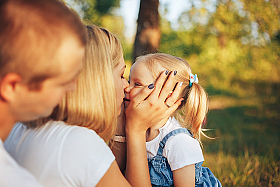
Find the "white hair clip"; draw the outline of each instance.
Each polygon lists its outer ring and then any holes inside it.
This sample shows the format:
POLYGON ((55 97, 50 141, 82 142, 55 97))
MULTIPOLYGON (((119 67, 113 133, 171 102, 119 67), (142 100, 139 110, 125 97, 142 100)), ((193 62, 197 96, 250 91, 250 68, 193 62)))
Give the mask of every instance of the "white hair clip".
POLYGON ((190 76, 190 80, 189 87, 191 88, 193 84, 193 82, 198 83, 198 79, 197 74, 193 75, 191 72, 189 75, 190 76))

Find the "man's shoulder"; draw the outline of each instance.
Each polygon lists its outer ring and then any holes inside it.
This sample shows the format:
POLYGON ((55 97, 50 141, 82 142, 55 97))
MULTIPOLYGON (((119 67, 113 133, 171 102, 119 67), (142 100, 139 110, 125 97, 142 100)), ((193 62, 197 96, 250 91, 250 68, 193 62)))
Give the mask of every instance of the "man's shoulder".
POLYGON ((18 164, 7 152, 3 146, 1 140, 0 151, 0 177, 1 175, 0 182, 0 186, 7 186, 11 187, 22 186, 39 187, 43 186, 42 185, 38 183, 38 182, 32 174, 31 174, 25 169, 18 164))

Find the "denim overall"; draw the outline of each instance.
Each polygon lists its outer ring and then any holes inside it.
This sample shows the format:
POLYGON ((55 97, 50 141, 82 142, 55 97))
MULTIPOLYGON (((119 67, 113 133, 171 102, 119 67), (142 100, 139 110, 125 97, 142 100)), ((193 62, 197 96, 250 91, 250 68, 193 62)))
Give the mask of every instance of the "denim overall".
MULTIPOLYGON (((173 174, 167 159, 163 155, 162 157, 163 150, 168 139, 172 136, 180 133, 184 133, 188 134, 192 136, 191 132, 188 129, 184 128, 179 128, 181 129, 176 129, 170 132, 163 138, 159 144, 159 148, 155 157, 151 158, 148 159, 148 162, 151 182, 153 187, 160 186, 174 186, 173 178, 173 174)), ((222 186, 220 182, 214 175, 210 170, 209 168, 203 167, 202 166, 203 161, 195 164, 195 186, 198 187, 220 187, 222 186)))

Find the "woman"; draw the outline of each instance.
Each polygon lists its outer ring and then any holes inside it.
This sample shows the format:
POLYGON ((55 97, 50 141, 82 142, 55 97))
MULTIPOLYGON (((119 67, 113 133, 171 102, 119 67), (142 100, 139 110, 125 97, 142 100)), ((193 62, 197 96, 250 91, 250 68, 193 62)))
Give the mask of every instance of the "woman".
MULTIPOLYGON (((130 186, 119 170, 113 154, 104 141, 111 139, 115 133, 117 116, 120 114, 122 101, 124 97, 124 89, 129 85, 123 76, 125 66, 123 58, 121 46, 117 38, 104 29, 101 29, 94 26, 87 26, 88 35, 86 52, 83 70, 77 78, 76 82, 77 86, 77 91, 67 94, 59 106, 55 109, 50 117, 31 123, 26 126, 20 123, 16 124, 10 136, 5 143, 5 146, 8 151, 18 162, 36 176, 39 181, 46 186, 130 186)), ((128 181, 134 186, 148 186, 150 185, 145 144, 145 133, 149 126, 154 124, 174 111, 180 103, 177 102, 169 108, 163 103, 174 85, 171 76, 162 90, 161 88, 167 75, 163 74, 156 83, 148 86, 131 101, 126 113, 128 117, 126 121, 127 149, 127 173, 128 181), (143 109, 148 113, 142 113, 143 109)), ((168 103, 172 103, 172 96, 171 96, 168 103)))

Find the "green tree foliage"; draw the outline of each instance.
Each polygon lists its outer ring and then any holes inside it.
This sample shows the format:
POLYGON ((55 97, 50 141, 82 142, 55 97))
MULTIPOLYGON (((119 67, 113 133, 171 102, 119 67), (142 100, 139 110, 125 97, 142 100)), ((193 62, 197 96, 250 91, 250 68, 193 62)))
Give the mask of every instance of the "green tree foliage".
POLYGON ((80 15, 86 24, 94 24, 96 25, 107 29, 118 37, 122 42, 123 46, 127 45, 125 41, 126 41, 124 35, 124 28, 125 28, 123 19, 121 16, 115 15, 115 11, 114 10, 120 6, 120 0, 68 0, 65 2, 69 3, 69 6, 75 9, 80 15))
POLYGON ((179 28, 175 31, 165 19, 161 21, 162 37, 160 51, 173 54, 185 58, 190 64, 194 73, 198 73, 200 83, 205 87, 210 96, 210 104, 211 108, 208 117, 207 128, 216 130, 207 132, 210 137, 219 137, 214 140, 202 139, 204 146, 205 166, 209 167, 220 180, 223 186, 279 186, 279 160, 280 104, 280 29, 279 0, 192 0, 193 6, 182 14, 179 20, 179 28), (231 102, 231 106, 224 106, 231 102))
POLYGON ((91 22, 97 25, 102 26, 102 22, 105 17, 106 20, 106 17, 114 15, 112 13, 112 9, 116 8, 120 6, 120 0, 72 0, 74 3, 78 5, 83 14, 83 19, 89 22, 91 22))
POLYGON ((202 79, 202 84, 209 86, 210 90, 214 95, 216 91, 232 94, 240 95, 255 94, 261 90, 262 85, 274 83, 279 85, 280 75, 279 65, 280 47, 280 18, 279 14, 280 6, 280 1, 262 0, 248 1, 250 0, 201 0, 198 6, 198 1, 192 1, 193 5, 190 9, 185 11, 179 19, 180 28, 176 31, 170 29, 169 23, 165 20, 162 21, 162 38, 160 51, 170 53, 184 58, 191 64, 194 72, 199 74, 202 79))

